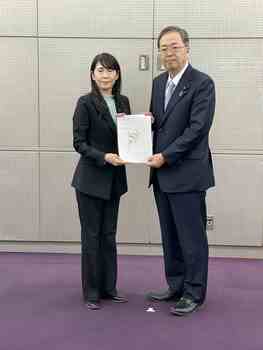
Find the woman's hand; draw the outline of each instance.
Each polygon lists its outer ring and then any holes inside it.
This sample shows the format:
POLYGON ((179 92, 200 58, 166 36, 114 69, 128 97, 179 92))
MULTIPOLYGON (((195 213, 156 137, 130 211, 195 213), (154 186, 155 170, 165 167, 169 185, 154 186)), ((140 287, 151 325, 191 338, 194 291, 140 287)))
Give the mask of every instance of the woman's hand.
POLYGON ((121 159, 117 154, 111 153, 106 153, 104 157, 104 160, 108 163, 109 163, 114 166, 120 166, 126 164, 126 162, 121 159))

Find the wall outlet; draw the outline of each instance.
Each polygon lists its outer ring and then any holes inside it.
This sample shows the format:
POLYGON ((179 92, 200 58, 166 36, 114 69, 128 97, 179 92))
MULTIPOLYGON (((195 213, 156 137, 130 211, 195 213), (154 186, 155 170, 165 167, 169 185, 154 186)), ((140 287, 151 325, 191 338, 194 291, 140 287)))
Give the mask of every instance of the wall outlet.
POLYGON ((215 217, 213 216, 207 216, 207 223, 206 228, 209 232, 210 231, 215 229, 215 217))

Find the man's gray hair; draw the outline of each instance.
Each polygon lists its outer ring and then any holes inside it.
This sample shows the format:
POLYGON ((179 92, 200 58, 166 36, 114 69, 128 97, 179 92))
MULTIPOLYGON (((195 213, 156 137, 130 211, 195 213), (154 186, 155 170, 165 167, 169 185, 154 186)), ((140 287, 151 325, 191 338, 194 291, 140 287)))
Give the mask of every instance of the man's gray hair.
POLYGON ((168 26, 164 28, 163 28, 158 37, 157 46, 158 44, 158 50, 160 47, 160 41, 162 37, 166 34, 170 32, 175 32, 179 34, 185 46, 189 48, 190 42, 189 36, 187 31, 184 29, 178 26, 168 26))

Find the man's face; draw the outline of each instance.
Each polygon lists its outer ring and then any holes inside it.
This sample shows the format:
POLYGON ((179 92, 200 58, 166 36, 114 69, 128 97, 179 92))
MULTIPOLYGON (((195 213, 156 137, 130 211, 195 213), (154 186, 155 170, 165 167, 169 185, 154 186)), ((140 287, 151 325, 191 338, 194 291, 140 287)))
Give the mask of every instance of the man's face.
POLYGON ((164 66, 169 72, 173 76, 180 72, 185 65, 188 60, 188 48, 185 46, 179 33, 175 32, 168 32, 162 36, 160 42, 160 46, 159 50, 160 52, 161 61, 164 66))

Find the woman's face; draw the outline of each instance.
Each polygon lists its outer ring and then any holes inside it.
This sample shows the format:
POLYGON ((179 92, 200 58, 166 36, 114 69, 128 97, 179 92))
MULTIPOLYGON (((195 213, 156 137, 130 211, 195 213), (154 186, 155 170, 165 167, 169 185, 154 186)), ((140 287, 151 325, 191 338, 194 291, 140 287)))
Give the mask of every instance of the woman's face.
POLYGON ((118 81, 119 76, 118 72, 115 70, 110 69, 106 68, 98 62, 93 72, 92 73, 92 78, 96 83, 99 89, 102 94, 107 94, 111 95, 112 93, 112 89, 116 81, 117 79, 118 81))

